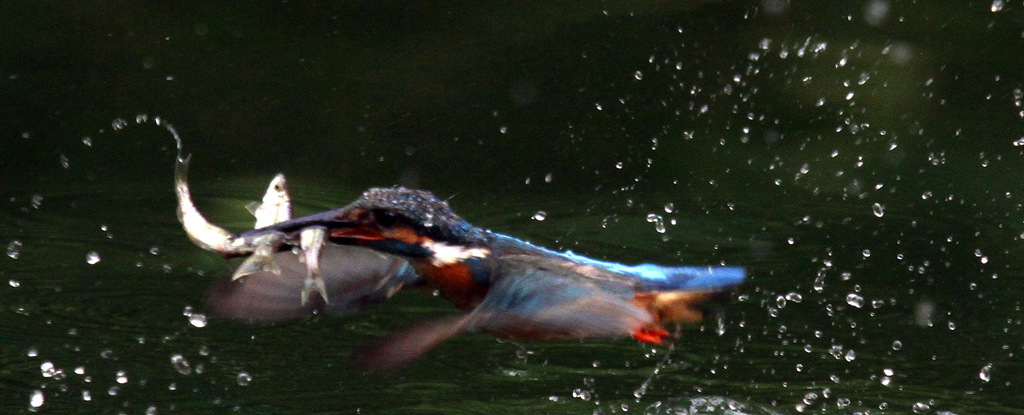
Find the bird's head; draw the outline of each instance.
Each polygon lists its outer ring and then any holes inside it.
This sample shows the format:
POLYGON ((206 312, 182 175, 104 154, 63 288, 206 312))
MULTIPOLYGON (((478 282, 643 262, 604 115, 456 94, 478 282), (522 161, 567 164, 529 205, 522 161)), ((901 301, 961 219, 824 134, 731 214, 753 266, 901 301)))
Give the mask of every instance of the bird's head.
POLYGON ((473 226, 454 213, 446 202, 437 198, 429 192, 398 187, 394 188, 372 188, 363 193, 357 200, 341 208, 288 221, 255 231, 272 230, 294 232, 310 226, 322 226, 327 228, 330 239, 334 243, 362 246, 383 252, 416 260, 426 260, 436 265, 452 264, 466 259, 485 257, 489 252, 482 243, 485 232, 473 226))

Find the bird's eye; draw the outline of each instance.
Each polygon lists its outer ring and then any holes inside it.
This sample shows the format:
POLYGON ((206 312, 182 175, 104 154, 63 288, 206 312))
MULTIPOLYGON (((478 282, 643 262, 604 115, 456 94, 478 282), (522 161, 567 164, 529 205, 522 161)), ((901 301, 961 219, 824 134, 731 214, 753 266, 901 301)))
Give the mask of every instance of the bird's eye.
POLYGON ((377 209, 372 211, 374 218, 378 225, 385 227, 389 227, 395 224, 398 220, 398 216, 393 212, 389 210, 377 209))

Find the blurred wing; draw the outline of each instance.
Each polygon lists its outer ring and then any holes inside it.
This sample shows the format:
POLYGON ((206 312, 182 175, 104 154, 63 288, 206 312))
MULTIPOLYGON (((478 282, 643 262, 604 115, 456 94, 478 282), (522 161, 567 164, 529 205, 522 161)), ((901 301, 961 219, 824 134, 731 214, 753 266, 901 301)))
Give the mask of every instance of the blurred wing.
POLYGON ((617 282, 597 280, 568 271, 552 269, 529 255, 504 258, 485 299, 472 311, 457 317, 432 320, 415 325, 365 350, 358 358, 368 369, 387 370, 407 365, 447 339, 466 330, 481 329, 495 335, 516 339, 604 338, 628 337, 653 323, 653 317, 630 301, 633 294, 632 287, 617 282))
POLYGON ((214 287, 209 296, 208 307, 214 315, 258 323, 275 323, 306 317, 317 311, 323 311, 333 314, 350 314, 385 300, 405 285, 417 283, 420 279, 405 261, 395 257, 383 255, 371 250, 349 246, 327 245, 322 252, 321 271, 330 303, 311 301, 305 305, 301 305, 301 295, 307 270, 299 255, 291 252, 280 252, 272 255, 280 270, 279 276, 267 271, 257 272, 237 281, 225 281, 214 287))
POLYGON ((474 312, 477 316, 473 325, 495 334, 516 338, 537 339, 562 338, 612 338, 627 337, 654 322, 652 316, 633 302, 634 293, 632 287, 617 281, 594 279, 560 267, 553 267, 542 259, 529 256, 505 257, 486 297, 474 312))
POLYGON ((368 369, 377 370, 391 370, 407 365, 411 363, 436 346, 449 338, 469 328, 474 320, 474 314, 470 313, 457 317, 436 319, 417 324, 364 350, 356 356, 357 360, 368 369))

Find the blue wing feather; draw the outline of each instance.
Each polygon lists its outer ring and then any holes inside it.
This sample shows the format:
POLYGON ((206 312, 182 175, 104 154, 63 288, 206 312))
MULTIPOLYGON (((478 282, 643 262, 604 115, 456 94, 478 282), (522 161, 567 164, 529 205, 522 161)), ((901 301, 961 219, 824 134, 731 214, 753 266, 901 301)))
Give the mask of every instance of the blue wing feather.
POLYGON ((560 263, 580 274, 599 279, 629 279, 636 290, 647 291, 684 290, 716 291, 740 284, 746 277, 745 268, 734 266, 663 266, 651 264, 628 265, 592 259, 569 251, 563 252, 552 251, 505 235, 492 234, 494 244, 503 255, 530 255, 548 259, 554 263, 560 263))

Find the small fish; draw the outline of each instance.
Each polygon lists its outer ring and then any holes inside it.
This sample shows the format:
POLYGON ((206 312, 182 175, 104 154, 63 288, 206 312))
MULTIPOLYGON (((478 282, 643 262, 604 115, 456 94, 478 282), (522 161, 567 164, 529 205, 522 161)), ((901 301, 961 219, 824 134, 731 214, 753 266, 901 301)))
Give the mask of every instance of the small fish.
POLYGON ((291 219, 291 214, 290 199, 288 193, 284 174, 279 173, 272 180, 261 202, 253 202, 246 207, 256 218, 256 220, 254 228, 258 229, 291 219))
POLYGON ((176 195, 178 203, 177 215, 179 220, 190 239, 199 247, 206 250, 226 255, 244 255, 252 252, 251 248, 240 242, 236 237, 226 230, 210 223, 200 214, 192 201, 187 183, 187 173, 190 156, 183 158, 179 156, 176 161, 174 178, 176 195))
POLYGON ((313 226, 304 228, 300 232, 300 247, 304 254, 307 271, 301 296, 301 304, 304 305, 310 300, 310 295, 315 292, 320 294, 325 303, 329 303, 327 295, 327 291, 320 273, 319 264, 322 251, 328 240, 327 228, 322 226, 313 226))
MULTIPOLYGON (((272 232, 243 241, 253 248, 252 254, 237 268, 231 279, 235 280, 264 271, 277 275, 281 273, 280 267, 276 264, 272 257, 287 241, 286 235, 279 232, 272 232)), ((255 228, 261 228, 291 219, 290 199, 287 191, 286 180, 284 174, 277 174, 272 180, 263 197, 261 202, 254 202, 246 208, 256 217, 255 228)))

